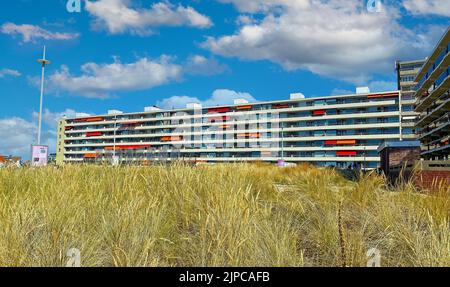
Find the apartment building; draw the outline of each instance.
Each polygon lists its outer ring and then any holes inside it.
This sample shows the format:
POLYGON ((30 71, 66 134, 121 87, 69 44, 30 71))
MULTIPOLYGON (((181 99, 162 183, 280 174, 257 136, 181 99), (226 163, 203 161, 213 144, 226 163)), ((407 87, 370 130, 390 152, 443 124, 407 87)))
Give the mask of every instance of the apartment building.
POLYGON ((421 115, 416 123, 416 127, 419 132, 419 139, 422 145, 422 150, 421 157, 426 160, 449 160, 450 148, 449 142, 450 138, 450 71, 449 67, 450 59, 450 28, 446 32, 442 37, 434 50, 421 69, 417 74, 415 81, 417 84, 415 88, 417 100, 415 111, 421 115))
POLYGON ((94 162, 99 163, 115 159, 122 163, 149 164, 153 162, 179 160, 207 163, 250 161, 276 162, 280 160, 296 163, 304 162, 313 163, 319 166, 333 166, 341 168, 355 168, 370 169, 378 167, 380 159, 376 151, 379 145, 388 140, 408 140, 414 138, 413 129, 415 124, 401 121, 406 117, 415 115, 414 111, 401 110, 401 106, 414 105, 414 100, 401 99, 401 93, 397 91, 375 93, 361 92, 356 94, 305 98, 300 94, 292 94, 289 100, 249 103, 243 100, 236 100, 234 104, 229 106, 203 107, 198 104, 189 104, 183 109, 164 110, 156 107, 145 108, 144 112, 126 113, 111 111, 104 115, 89 116, 61 119, 59 123, 57 150, 57 163, 73 163, 94 162))
MULTIPOLYGON (((398 89, 402 94, 402 98, 405 102, 402 106, 402 111, 414 111, 414 104, 408 104, 415 98, 416 90, 415 92, 416 84, 415 79, 417 75, 423 66, 427 59, 422 60, 408 61, 397 61, 396 64, 397 81, 398 89)), ((415 123, 419 117, 419 113, 415 112, 413 115, 403 116, 403 122, 415 123)), ((414 129, 413 131, 414 135, 416 132, 414 129)))

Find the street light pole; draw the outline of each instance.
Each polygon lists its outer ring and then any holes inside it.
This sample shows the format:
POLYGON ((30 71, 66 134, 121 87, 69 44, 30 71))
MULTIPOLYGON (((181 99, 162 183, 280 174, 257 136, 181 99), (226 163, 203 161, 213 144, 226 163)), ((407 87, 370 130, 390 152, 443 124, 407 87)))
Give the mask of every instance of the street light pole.
POLYGON ((117 115, 115 115, 114 118, 114 128, 113 145, 113 157, 112 162, 113 166, 117 165, 116 154, 116 138, 117 122, 117 115))
POLYGON ((43 58, 38 60, 38 61, 42 66, 41 84, 40 95, 40 107, 39 114, 38 133, 37 144, 40 145, 41 143, 42 122, 43 105, 44 87, 45 70, 45 66, 51 63, 51 62, 46 59, 46 47, 44 46, 43 54, 43 58))

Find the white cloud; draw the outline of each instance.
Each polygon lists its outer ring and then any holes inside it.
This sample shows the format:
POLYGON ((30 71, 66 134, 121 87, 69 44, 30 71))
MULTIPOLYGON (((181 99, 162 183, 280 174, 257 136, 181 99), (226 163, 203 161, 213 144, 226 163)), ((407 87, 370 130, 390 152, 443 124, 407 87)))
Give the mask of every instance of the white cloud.
POLYGON ((21 73, 18 71, 10 69, 8 69, 4 68, 6 69, 1 69, 0 72, 0 78, 2 78, 6 76, 12 76, 17 77, 21 76, 21 73))
MULTIPOLYGON (((0 138, 0 155, 9 155, 20 156, 28 160, 30 156, 30 146, 36 143, 37 138, 38 112, 33 112, 31 122, 20 117, 13 117, 0 119, 0 134, 2 135, 0 138)), ((61 112, 53 112, 47 109, 45 109, 43 116, 42 144, 49 146, 50 152, 54 152, 56 149, 57 125, 60 118, 65 115, 69 117, 74 117, 77 112, 72 109, 66 109, 61 112)))
POLYGON ((21 118, 17 117, 11 117, 13 118, 0 119, 0 134, 2 135, 0 138, 0 154, 5 155, 13 155, 24 156, 30 153, 30 147, 34 140, 36 132, 36 125, 21 118))
POLYGON ((233 3, 240 12, 256 15, 259 21, 240 25, 234 34, 220 37, 209 37, 201 46, 219 55, 247 60, 267 60, 280 64, 287 70, 308 70, 314 73, 358 84, 368 82, 375 73, 392 72, 392 65, 397 58, 404 57, 414 58, 426 56, 432 47, 436 29, 443 31, 443 27, 423 27, 413 31, 398 24, 399 12, 395 5, 386 5, 381 13, 369 13, 366 8, 365 1, 355 0, 257 0, 253 1, 235 0, 222 0, 221 2, 233 3))
POLYGON ((259 12, 266 12, 274 8, 280 7, 294 2, 298 2, 297 5, 304 5, 305 1, 301 0, 250 0, 252 1, 246 0, 218 0, 219 2, 226 3, 231 3, 235 5, 241 13, 242 12, 252 13, 259 12))
POLYGON ((51 40, 70 40, 75 39, 79 37, 79 33, 68 33, 52 32, 38 26, 32 25, 27 24, 19 25, 12 23, 4 23, 0 28, 0 32, 10 35, 18 35, 22 36, 22 41, 26 43, 31 42, 35 43, 38 39, 51 40))
POLYGON ((198 75, 207 75, 205 76, 212 75, 220 74, 230 69, 226 65, 219 63, 216 59, 212 58, 207 58, 203 56, 199 55, 195 55, 188 58, 184 68, 185 72, 189 74, 198 75))
POLYGON ((133 63, 122 63, 117 59, 111 64, 106 64, 86 63, 81 68, 82 74, 78 76, 72 75, 67 67, 63 66, 56 72, 49 77, 49 84, 52 89, 67 91, 74 95, 84 96, 90 98, 107 98, 113 92, 142 90, 165 84, 172 81, 178 80, 182 74, 182 67, 173 63, 171 58, 167 56, 161 56, 159 59, 153 60, 146 58, 142 58, 133 63))
MULTIPOLYGON (((74 118, 78 112, 72 109, 67 109, 61 112, 52 112, 48 109, 45 109, 43 113, 43 121, 47 126, 53 130, 57 128, 58 123, 61 118, 65 116, 69 118, 74 118)), ((34 111, 32 115, 33 119, 37 122, 38 118, 38 112, 34 111)))
MULTIPOLYGON (((358 86, 366 86, 369 88, 370 92, 374 92, 374 93, 378 92, 395 91, 398 89, 397 82, 393 81, 378 80, 376 81, 372 81, 358 86)), ((344 89, 340 88, 336 88, 332 90, 331 95, 344 95, 355 94, 356 92, 356 85, 353 90, 344 89)))
POLYGON ((92 26, 96 29, 105 29, 112 34, 120 34, 128 31, 140 35, 148 35, 154 33, 153 28, 161 26, 189 26, 199 28, 207 28, 212 26, 211 20, 206 16, 201 14, 191 7, 177 6, 173 5, 168 2, 162 2, 154 3, 149 9, 133 8, 130 0, 106 0, 90 1, 86 0, 86 9, 95 19, 92 26))
POLYGON ((422 14, 425 15, 437 15, 441 16, 450 17, 450 1, 446 0, 403 0, 403 4, 406 9, 413 14, 418 15, 422 14))
POLYGON ((160 101, 156 104, 160 107, 164 109, 181 108, 185 108, 187 103, 197 103, 201 104, 206 107, 218 106, 225 105, 232 105, 235 99, 245 99, 251 102, 255 102, 256 100, 251 94, 244 92, 237 92, 232 90, 224 89, 218 89, 213 92, 211 97, 205 100, 201 100, 195 97, 181 96, 173 96, 160 101))

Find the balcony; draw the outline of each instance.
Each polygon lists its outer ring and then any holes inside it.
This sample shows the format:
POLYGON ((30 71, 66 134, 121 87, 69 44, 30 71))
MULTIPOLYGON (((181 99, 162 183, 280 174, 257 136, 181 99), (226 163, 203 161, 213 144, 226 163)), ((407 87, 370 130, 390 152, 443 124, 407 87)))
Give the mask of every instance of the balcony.
POLYGON ((419 127, 423 127, 429 124, 437 119, 449 111, 450 111, 450 98, 447 98, 444 102, 427 114, 420 119, 419 120, 416 125, 419 127))
MULTIPOLYGON (((429 87, 433 85, 433 83, 437 81, 440 76, 447 71, 450 64, 450 52, 445 55, 445 57, 441 63, 435 69, 431 71, 428 78, 422 79, 416 87, 416 91, 417 91, 416 95, 420 95, 424 94, 429 87)), ((429 97, 427 97, 422 101, 427 101, 429 97)), ((448 77, 448 72, 447 74, 447 79, 448 77)), ((416 97, 419 98, 420 100, 420 97, 416 97)))

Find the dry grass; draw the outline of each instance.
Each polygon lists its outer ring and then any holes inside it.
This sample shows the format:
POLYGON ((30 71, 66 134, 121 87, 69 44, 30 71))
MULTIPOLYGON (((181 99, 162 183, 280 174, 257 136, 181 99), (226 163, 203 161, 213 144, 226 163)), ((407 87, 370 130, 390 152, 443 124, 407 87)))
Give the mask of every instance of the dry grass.
POLYGON ((394 193, 387 190, 382 177, 373 174, 363 175, 358 182, 347 181, 335 170, 314 168, 305 165, 283 169, 263 164, 240 164, 191 167, 179 163, 170 166, 136 167, 66 166, 62 168, 22 169, 0 168, 0 266, 65 266, 66 252, 71 247, 80 248, 83 266, 343 266, 343 257, 347 266, 366 266, 366 251, 374 246, 381 251, 383 266, 450 266, 450 197, 447 189, 432 196, 421 196, 407 183, 394 193), (291 185, 295 187, 279 193, 273 184, 291 185))

